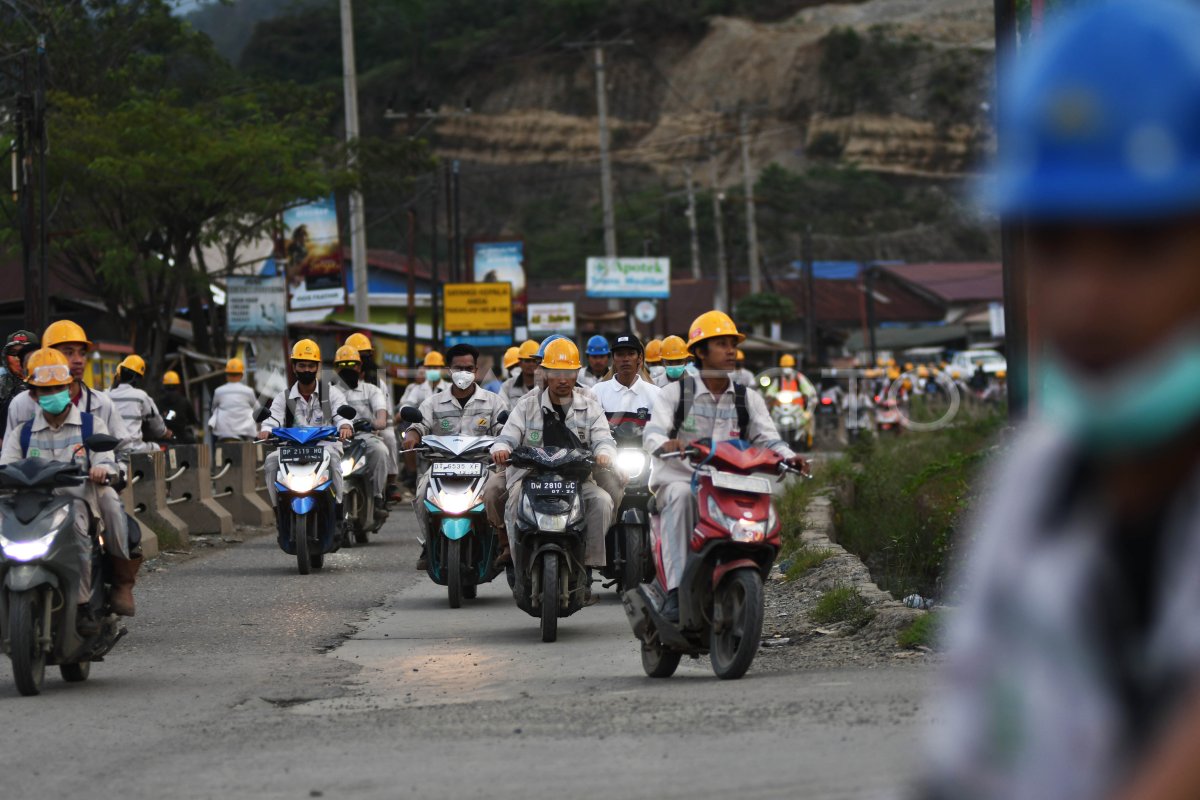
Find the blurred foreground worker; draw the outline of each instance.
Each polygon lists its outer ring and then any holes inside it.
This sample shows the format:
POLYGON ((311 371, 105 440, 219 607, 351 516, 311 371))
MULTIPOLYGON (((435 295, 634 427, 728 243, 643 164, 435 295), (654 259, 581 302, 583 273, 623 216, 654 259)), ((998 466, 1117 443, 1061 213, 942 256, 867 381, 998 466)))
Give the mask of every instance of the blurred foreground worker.
POLYGON ((942 703, 924 797, 1029 800, 1162 800, 1200 797, 1200 177, 1200 7, 1163 0, 1090 4, 1055 17, 1045 39, 1032 43, 1001 102, 1001 158, 988 201, 1002 216, 1028 221, 1029 302, 1047 355, 1038 363, 1041 407, 995 474, 990 501, 972 534, 967 568, 953 584, 965 588, 949 634, 949 672, 937 690, 942 703))

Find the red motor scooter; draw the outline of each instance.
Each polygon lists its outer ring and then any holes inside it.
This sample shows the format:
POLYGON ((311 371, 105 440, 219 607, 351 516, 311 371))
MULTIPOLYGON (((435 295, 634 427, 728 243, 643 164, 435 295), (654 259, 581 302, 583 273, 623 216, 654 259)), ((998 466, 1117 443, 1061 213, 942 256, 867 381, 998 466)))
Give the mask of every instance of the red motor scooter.
POLYGON ((642 666, 650 677, 671 677, 684 654, 695 657, 708 653, 714 673, 722 679, 739 679, 748 669, 760 645, 763 616, 763 583, 780 549, 780 523, 772 502, 772 482, 763 472, 781 476, 789 472, 809 476, 786 463, 778 453, 737 440, 719 442, 715 446, 707 439, 695 442, 680 453, 662 456, 687 458, 695 470, 694 489, 698 504, 697 524, 690 537, 683 578, 678 588, 679 623, 670 622, 660 613, 667 594, 661 551, 661 516, 652 508, 652 533, 657 566, 656 580, 624 592, 623 605, 636 637, 641 641, 642 666))

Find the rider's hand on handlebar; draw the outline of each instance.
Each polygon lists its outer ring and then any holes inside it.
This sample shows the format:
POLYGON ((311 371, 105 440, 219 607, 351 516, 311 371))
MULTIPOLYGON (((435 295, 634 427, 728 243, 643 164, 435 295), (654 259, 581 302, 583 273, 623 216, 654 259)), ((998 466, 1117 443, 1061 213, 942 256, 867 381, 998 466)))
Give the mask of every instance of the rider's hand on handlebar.
POLYGON ((597 465, 603 468, 608 468, 612 466, 612 457, 607 454, 599 454, 595 459, 597 465))
POLYGON ((418 446, 420 442, 420 435, 411 429, 405 433, 403 443, 403 449, 410 450, 418 446))
POLYGON ((811 475, 810 463, 800 455, 796 455, 784 461, 786 464, 806 475, 811 475))
POLYGON ((268 431, 259 431, 256 437, 259 440, 266 440, 270 434, 268 431))
POLYGON ((89 469, 88 476, 93 483, 104 485, 110 479, 110 473, 106 468, 99 466, 94 466, 89 469))
POLYGON ((511 453, 506 450, 501 450, 493 453, 492 456, 493 462, 499 467, 505 467, 509 461, 511 453))
POLYGON ((349 425, 342 425, 339 429, 339 439, 343 441, 347 440, 353 437, 354 432, 352 427, 349 425))
POLYGON ((663 443, 660 447, 658 452, 662 453, 681 452, 685 447, 684 443, 678 439, 670 439, 663 443))

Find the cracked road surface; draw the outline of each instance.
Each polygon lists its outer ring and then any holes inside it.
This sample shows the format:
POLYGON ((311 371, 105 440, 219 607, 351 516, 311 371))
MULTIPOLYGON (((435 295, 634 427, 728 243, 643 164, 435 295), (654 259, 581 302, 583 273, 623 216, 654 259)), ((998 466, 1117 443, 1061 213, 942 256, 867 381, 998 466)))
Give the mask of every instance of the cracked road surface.
POLYGON ((859 798, 896 792, 913 771, 931 670, 921 667, 755 672, 733 683, 715 680, 705 660, 684 662, 674 679, 656 682, 644 677, 635 644, 615 594, 606 590, 600 603, 560 622, 558 643, 541 644, 536 620, 515 608, 502 577, 457 611, 448 608, 443 590, 412 569, 417 555, 412 513, 400 508, 371 545, 328 556, 325 570, 303 578, 270 537, 255 538, 146 575, 137 587, 138 616, 129 622, 130 634, 84 684, 67 685, 50 669, 42 696, 20 698, 7 674, 1 675, 0 797, 85 795, 109 787, 124 798, 465 798, 653 797, 658 798, 859 798))

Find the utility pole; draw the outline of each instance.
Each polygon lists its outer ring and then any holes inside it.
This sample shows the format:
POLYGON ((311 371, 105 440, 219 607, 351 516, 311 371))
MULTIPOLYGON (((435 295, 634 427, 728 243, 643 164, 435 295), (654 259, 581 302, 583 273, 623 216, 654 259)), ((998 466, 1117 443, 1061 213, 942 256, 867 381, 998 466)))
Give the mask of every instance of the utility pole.
POLYGON ((728 263, 726 258, 724 234, 724 216, 722 206, 723 195, 720 190, 719 179, 719 169, 714 150, 710 149, 710 157, 712 202, 717 253, 717 291, 714 300, 714 308, 728 313, 731 306, 728 263))
POLYGON ((755 214, 754 186, 751 161, 748 112, 744 109, 739 112, 739 133, 745 198, 749 268, 750 292, 756 294, 762 292, 762 280, 755 214))
MULTIPOLYGON (((439 307, 440 281, 440 270, 438 256, 438 200, 438 176, 434 172, 432 179, 430 224, 431 228, 430 242, 431 246, 431 289, 430 293, 431 305, 431 317, 432 333, 431 338, 437 348, 441 350, 439 307)), ((410 264, 410 275, 413 268, 410 264)))
MULTIPOLYGON (((359 121, 356 80, 356 64, 351 0, 340 0, 346 141, 350 146, 349 166, 353 168, 357 161, 353 148, 357 146, 359 138, 359 121)), ((367 251, 363 199, 361 193, 356 189, 351 191, 349 199, 351 247, 351 254, 354 284, 354 316, 356 324, 369 322, 367 251)))
MULTIPOLYGON (((596 81, 601 182, 601 195, 604 232, 605 258, 611 263, 618 255, 613 194, 607 100, 605 50, 606 46, 631 45, 633 41, 625 40, 612 40, 568 43, 567 48, 575 49, 592 48, 596 81)), ((610 310, 620 309, 619 300, 610 299, 608 305, 610 310)))
POLYGON ((684 167, 686 181, 687 203, 687 213, 690 235, 692 278, 699 280, 702 276, 700 262, 700 255, 693 175, 691 164, 684 167))
POLYGON ((451 170, 453 197, 453 214, 452 225, 453 247, 452 256, 456 272, 463 282, 474 282, 473 275, 467 276, 461 234, 460 179, 460 164, 459 160, 453 160, 451 170))
POLYGON ((874 288, 876 265, 872 263, 867 265, 864 271, 864 297, 866 309, 867 339, 870 355, 870 364, 873 366, 878 363, 878 358, 876 338, 876 317, 874 288))
MULTIPOLYGON (((1017 420, 1026 416, 1029 400, 1029 376, 1028 291, 1023 250, 1021 246, 1023 239, 1020 224, 1011 220, 1001 220, 1001 246, 1003 277, 1006 355, 1008 363, 1009 417, 1017 420)), ((1017 45, 1016 15, 1013 0, 994 0, 995 30, 995 51, 998 64, 1012 55, 1017 45)), ((997 149, 1007 147, 1009 143, 998 140, 997 149)), ((997 98, 1002 92, 996 91, 997 98)))
POLYGON ((48 134, 46 128, 46 34, 39 34, 37 38, 37 84, 34 99, 34 121, 37 152, 38 188, 38 201, 40 222, 38 236, 38 295, 34 331, 42 331, 49 323, 48 255, 49 243, 48 198, 46 157, 48 134))
POLYGON ((806 285, 805 295, 806 301, 805 319, 806 351, 809 361, 806 365, 810 369, 818 364, 819 358, 816 327, 816 313, 814 269, 812 243, 812 229, 811 224, 806 224, 801 243, 801 257, 803 262, 806 285))
POLYGON ((415 248, 416 226, 416 210, 410 206, 407 211, 408 225, 407 250, 408 273, 407 278, 407 325, 406 336, 407 366, 410 371, 415 369, 416 365, 415 300, 416 287, 415 282, 415 269, 416 259, 415 248))

